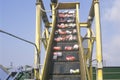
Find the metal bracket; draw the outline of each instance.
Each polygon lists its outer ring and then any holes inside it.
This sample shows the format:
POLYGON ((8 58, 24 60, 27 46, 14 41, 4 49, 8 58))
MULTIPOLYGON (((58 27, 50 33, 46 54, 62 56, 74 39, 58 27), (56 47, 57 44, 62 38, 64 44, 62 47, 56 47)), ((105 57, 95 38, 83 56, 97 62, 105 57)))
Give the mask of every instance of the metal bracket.
POLYGON ((97 65, 98 70, 99 69, 103 68, 103 66, 102 62, 98 62, 97 65))

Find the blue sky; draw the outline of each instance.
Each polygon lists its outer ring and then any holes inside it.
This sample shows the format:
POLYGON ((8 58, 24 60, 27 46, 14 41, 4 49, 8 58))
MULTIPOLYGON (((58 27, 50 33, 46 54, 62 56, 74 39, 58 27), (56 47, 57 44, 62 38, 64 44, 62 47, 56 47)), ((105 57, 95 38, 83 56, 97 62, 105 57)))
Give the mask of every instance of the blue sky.
MULTIPOLYGON (((36 12, 35 4, 36 0, 0 0, 0 29, 4 30, 11 33, 28 40, 34 42, 35 38, 35 10, 36 12)), ((120 66, 120 62, 119 64, 120 58, 119 59, 120 54, 119 53, 120 45, 119 40, 120 42, 120 26, 119 28, 120 22, 120 15, 119 17, 120 9, 120 4, 119 6, 120 0, 109 0, 109 3, 108 0, 100 0, 101 18, 102 35, 103 57, 104 62, 109 66, 120 66)), ((34 46, 32 45, 16 39, 1 33, 0 34, 0 64, 2 64, 5 66, 9 66, 11 62, 12 62, 14 66, 27 65, 25 64, 32 65, 33 65, 34 55, 34 46)), ((83 22, 87 21, 87 18, 92 0, 76 0, 80 2, 81 3, 80 8, 80 18, 81 22, 83 22)), ((43 0, 46 9, 50 9, 50 0, 43 0)), ((59 2, 65 2, 72 1, 73 3, 74 0, 59 0, 59 2)), ((42 49, 42 54, 46 54, 45 53, 42 49)), ((48 13, 48 17, 49 17, 51 13, 48 13)), ((41 27, 44 29, 44 26, 41 27)))

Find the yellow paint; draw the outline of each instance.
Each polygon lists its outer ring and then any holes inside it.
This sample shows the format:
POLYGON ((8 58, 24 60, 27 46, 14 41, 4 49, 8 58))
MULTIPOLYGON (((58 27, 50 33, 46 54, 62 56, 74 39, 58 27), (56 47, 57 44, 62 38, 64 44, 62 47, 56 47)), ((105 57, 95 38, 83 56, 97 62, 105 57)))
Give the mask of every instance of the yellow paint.
POLYGON ((55 4, 52 4, 52 31, 50 35, 50 37, 48 41, 48 45, 47 46, 45 59, 42 71, 40 80, 46 80, 47 76, 46 78, 47 71, 49 66, 47 65, 49 64, 48 61, 49 63, 50 52, 53 39, 55 27, 56 19, 56 10, 54 10, 55 6, 55 4))
POLYGON ((89 24, 84 22, 85 23, 80 23, 80 27, 86 28, 90 25, 89 24))
POLYGON ((46 42, 48 44, 49 32, 47 27, 45 30, 46 42))
POLYGON ((103 76, 102 65, 102 49, 101 36, 101 31, 100 18, 99 5, 99 0, 94 0, 94 7, 95 19, 96 33, 96 58, 98 63, 96 64, 98 64, 97 75, 97 80, 103 80, 103 76))
POLYGON ((57 9, 75 9, 76 8, 76 4, 80 5, 79 4, 78 2, 67 2, 65 3, 59 3, 59 5, 57 9))
POLYGON ((35 67, 34 71, 34 75, 35 79, 40 80, 40 71, 39 68, 40 70, 39 64, 40 66, 40 39, 41 35, 40 37, 41 32, 41 28, 40 30, 41 24, 41 10, 40 12, 41 5, 42 4, 38 3, 36 5, 36 35, 35 33, 36 36, 35 43, 37 47, 37 50, 35 50, 34 63, 34 67, 35 67))
POLYGON ((86 74, 86 64, 84 54, 84 49, 82 45, 82 40, 80 31, 80 27, 78 26, 80 26, 79 21, 79 4, 76 4, 76 21, 77 31, 78 37, 77 35, 78 39, 79 48, 80 50, 79 49, 80 60, 80 64, 81 76, 81 80, 86 80, 87 79, 86 74))
MULTIPOLYGON (((76 19, 77 31, 79 35, 78 36, 79 47, 81 47, 80 52, 81 57, 82 63, 81 61, 82 66, 79 66, 83 69, 82 70, 81 76, 82 80, 87 80, 88 77, 88 80, 92 80, 93 76, 92 75, 92 61, 91 63, 92 57, 92 49, 94 40, 96 40, 96 52, 97 50, 96 54, 96 58, 98 62, 99 66, 100 65, 97 70, 97 80, 103 80, 103 76, 102 67, 100 64, 102 64, 102 52, 101 37, 100 22, 99 5, 98 0, 93 0, 92 6, 90 12, 89 16, 90 15, 93 19, 95 15, 95 19, 96 33, 96 39, 92 39, 91 24, 93 24, 88 21, 84 23, 80 23, 79 20, 79 3, 60 3, 58 9, 65 9, 65 8, 67 9, 76 8, 76 19), (84 55, 84 49, 82 43, 82 39, 80 33, 81 35, 80 30, 81 26, 88 29, 88 36, 90 39, 88 41, 89 54, 88 54, 86 58, 86 55, 84 55), (87 64, 86 59, 90 59, 89 65, 90 63, 90 68, 88 72, 87 64), (71 5, 72 4, 74 5, 71 5)), ((52 3, 51 8, 52 6, 52 23, 48 23, 45 25, 50 26, 51 26, 52 30, 50 36, 50 38, 49 37, 49 36, 48 27, 45 31, 46 40, 45 43, 47 45, 46 50, 45 62, 44 63, 42 73, 40 79, 41 80, 45 80, 46 78, 47 71, 49 60, 48 62, 49 58, 49 55, 50 51, 53 38, 54 34, 55 25, 56 21, 56 14, 55 5, 57 5, 52 3), (49 40, 47 40, 48 38, 49 38, 49 40)), ((38 17, 40 18, 40 10, 37 10, 42 6, 38 5, 37 4, 36 9, 36 44, 38 48, 38 52, 40 52, 40 45, 37 45, 41 43, 39 42, 38 41, 40 37, 41 36, 37 33, 41 33, 39 32, 40 27, 39 28, 40 24, 40 19, 37 19, 38 17), (39 31, 37 31, 38 29, 39 31)), ((35 65, 38 65, 39 60, 38 59, 39 55, 38 54, 36 58, 35 56, 35 65)), ((35 74, 36 78, 39 76, 37 75, 39 70, 35 70, 35 74)))
POLYGON ((87 33, 88 35, 86 36, 91 38, 88 40, 88 46, 89 50, 87 58, 88 61, 89 59, 89 66, 90 64, 89 69, 89 76, 90 74, 89 80, 93 80, 92 74, 93 76, 92 71, 92 61, 91 63, 92 59, 92 45, 93 47, 92 41, 92 37, 91 39, 92 35, 91 30, 91 26, 87 29, 87 33))

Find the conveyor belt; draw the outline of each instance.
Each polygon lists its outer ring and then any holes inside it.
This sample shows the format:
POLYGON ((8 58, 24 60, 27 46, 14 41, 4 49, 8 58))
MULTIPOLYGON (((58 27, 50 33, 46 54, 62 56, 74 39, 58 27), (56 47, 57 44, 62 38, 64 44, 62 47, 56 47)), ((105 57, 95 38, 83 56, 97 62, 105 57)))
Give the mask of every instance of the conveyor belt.
POLYGON ((80 64, 78 52, 79 48, 78 47, 77 34, 75 18, 75 12, 74 10, 70 11, 71 10, 67 11, 63 11, 58 13, 57 24, 55 30, 54 39, 52 43, 52 48, 50 54, 49 68, 48 75, 49 75, 46 80, 81 80, 80 75, 80 64))

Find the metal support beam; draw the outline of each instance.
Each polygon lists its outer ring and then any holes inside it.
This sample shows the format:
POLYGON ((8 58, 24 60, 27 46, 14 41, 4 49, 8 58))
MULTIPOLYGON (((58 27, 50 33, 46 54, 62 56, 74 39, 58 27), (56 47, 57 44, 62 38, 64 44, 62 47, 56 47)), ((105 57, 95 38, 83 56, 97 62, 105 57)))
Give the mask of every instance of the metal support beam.
POLYGON ((36 35, 35 33, 36 36, 35 43, 37 47, 37 51, 35 48, 34 62, 34 76, 35 80, 40 80, 40 66, 39 68, 40 60, 40 53, 41 49, 40 51, 40 46, 41 42, 40 44, 41 35, 40 37, 41 31, 41 12, 40 7, 41 9, 41 4, 42 3, 38 2, 36 4, 36 35))
POLYGON ((44 46, 44 47, 46 51, 47 46, 46 42, 43 38, 42 41, 42 42, 44 46))
POLYGON ((52 27, 52 23, 47 23, 46 26, 49 27, 47 28, 52 27))
POLYGON ((40 2, 41 4, 41 8, 40 9, 42 13, 41 17, 42 16, 43 23, 44 22, 46 27, 47 27, 46 24, 50 23, 49 22, 47 15, 46 11, 45 13, 45 8, 42 0, 36 0, 36 4, 40 2), (43 10, 44 10, 44 11, 43 12, 43 10))
POLYGON ((88 28, 89 24, 90 23, 81 22, 83 23, 79 23, 79 24, 81 28, 83 27, 84 28, 88 28))
POLYGON ((47 27, 45 30, 45 35, 47 45, 48 44, 49 32, 47 27))
MULTIPOLYGON (((92 75, 93 75, 92 72, 92 64, 91 66, 92 63, 91 61, 92 59, 91 55, 92 57, 92 51, 91 53, 92 49, 92 45, 93 47, 91 39, 88 39, 88 46, 89 50, 88 55, 88 60, 90 61, 89 64, 90 65, 89 68, 90 80, 93 80, 92 75)), ((92 36, 90 28, 87 29, 87 33, 88 35, 86 36, 91 38, 92 36)))
POLYGON ((102 46, 101 35, 101 31, 100 18, 100 14, 99 10, 100 12, 99 7, 99 0, 94 0, 94 9, 95 19, 96 33, 96 55, 97 59, 96 57, 98 63, 97 64, 97 79, 95 80, 103 80, 103 71, 102 70, 103 66, 102 63, 103 65, 102 60, 102 46))
POLYGON ((66 3, 59 3, 59 5, 57 9, 75 9, 76 8, 76 4, 79 4, 79 2, 68 2, 66 3))
POLYGON ((81 77, 81 80, 87 80, 86 73, 86 66, 84 54, 84 49, 82 45, 82 42, 80 30, 79 17, 79 4, 76 4, 76 21, 77 29, 78 37, 77 35, 78 39, 79 47, 79 52, 80 62, 81 66, 80 64, 81 77))
POLYGON ((46 50, 47 45, 46 44, 46 40, 45 33, 45 29, 42 33, 42 37, 41 40, 44 46, 45 50, 46 50))
MULTIPOLYGON (((48 16, 47 18, 47 13, 42 11, 42 19, 45 24, 49 23, 48 16)), ((44 11, 45 9, 45 8, 42 0, 40 0, 41 3, 41 7, 44 11)))
POLYGON ((48 43, 46 51, 45 61, 43 67, 41 76, 40 80, 47 80, 47 77, 45 77, 49 74, 47 72, 48 70, 49 65, 48 61, 49 63, 50 53, 51 47, 54 35, 55 26, 56 22, 56 14, 55 5, 57 5, 53 3, 52 6, 52 31, 51 31, 48 43))
POLYGON ((94 17, 94 0, 92 2, 92 3, 89 13, 87 23, 89 23, 89 26, 87 27, 91 27, 94 17))

